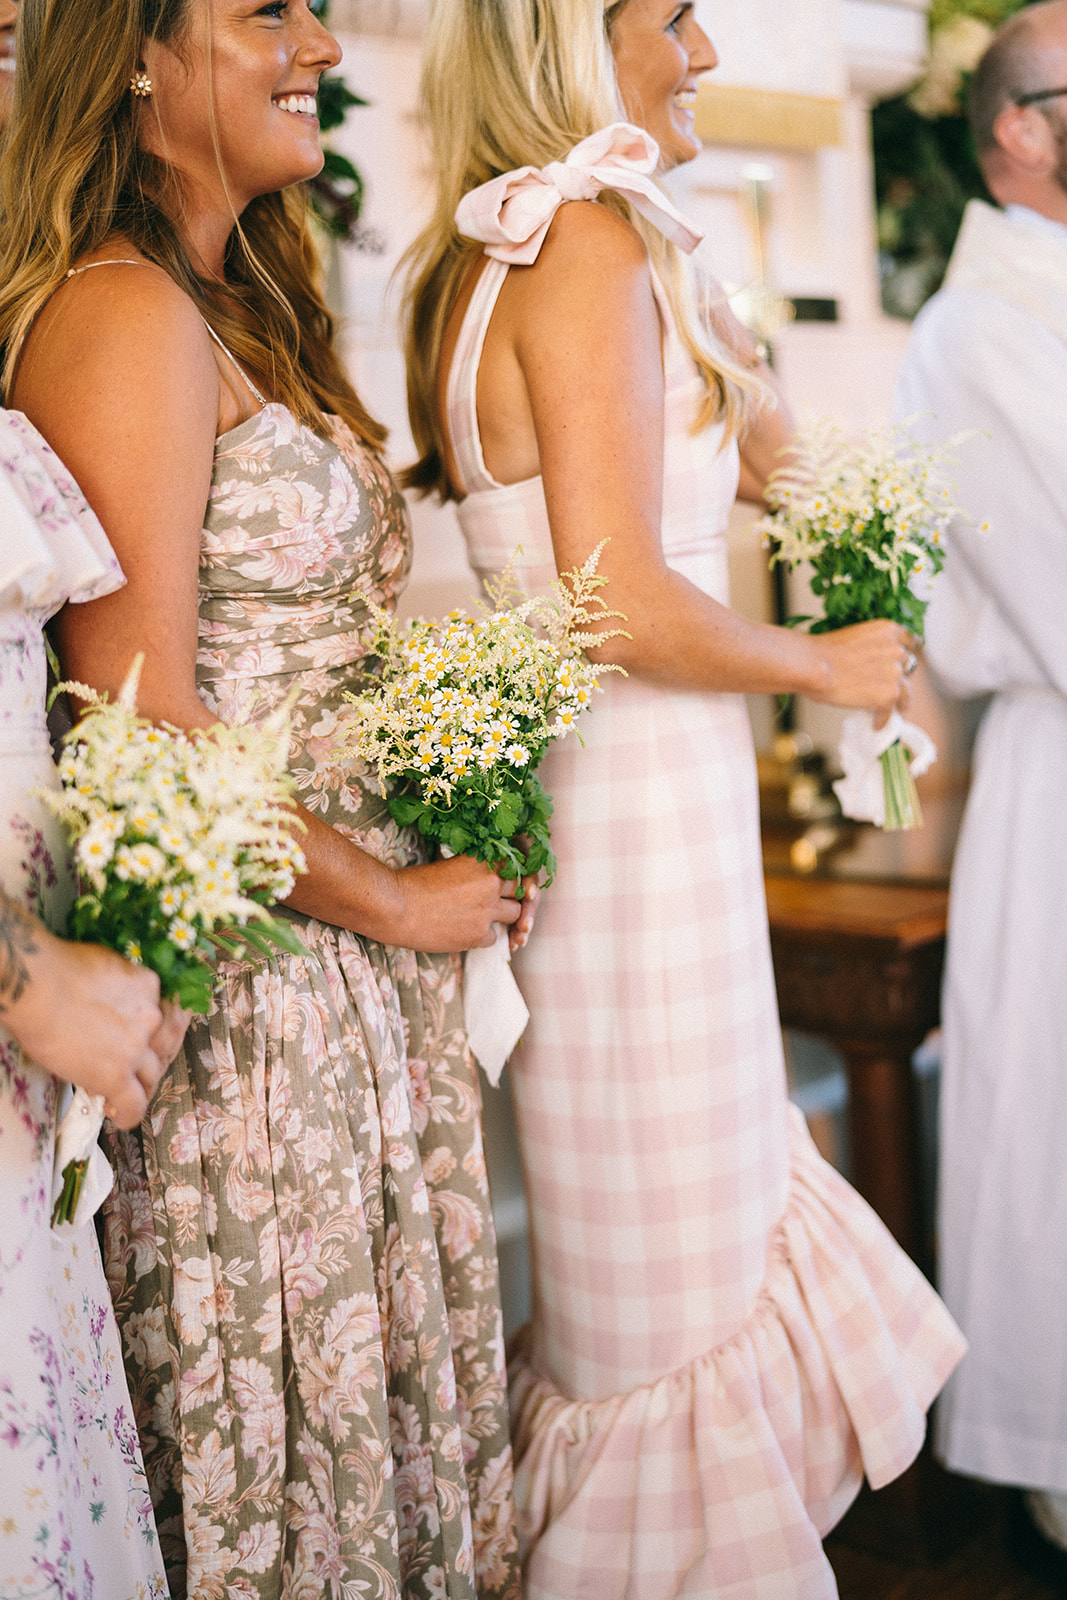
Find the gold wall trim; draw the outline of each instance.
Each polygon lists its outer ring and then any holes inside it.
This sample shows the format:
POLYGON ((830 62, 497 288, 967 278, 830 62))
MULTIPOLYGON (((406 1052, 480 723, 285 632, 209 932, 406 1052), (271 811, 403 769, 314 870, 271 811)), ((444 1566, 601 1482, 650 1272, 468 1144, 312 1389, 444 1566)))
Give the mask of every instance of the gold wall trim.
POLYGON ((695 132, 706 144, 809 151, 843 142, 841 102, 836 99, 703 83, 698 90, 695 117, 695 132))

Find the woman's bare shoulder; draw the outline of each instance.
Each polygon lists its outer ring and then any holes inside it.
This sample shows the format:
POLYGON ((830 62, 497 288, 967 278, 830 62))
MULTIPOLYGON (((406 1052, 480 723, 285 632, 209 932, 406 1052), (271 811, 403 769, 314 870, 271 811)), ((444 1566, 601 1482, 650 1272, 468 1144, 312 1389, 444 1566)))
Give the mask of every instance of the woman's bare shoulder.
POLYGON ((192 300, 164 270, 119 248, 112 258, 88 259, 58 287, 38 316, 26 340, 16 376, 13 399, 17 404, 50 388, 65 374, 64 388, 90 391, 105 382, 108 388, 187 389, 217 391, 216 370, 206 327, 192 300))
POLYGON ((61 324, 65 335, 122 337, 126 329, 142 333, 149 322, 155 323, 156 338, 186 337, 193 328, 206 338, 203 322, 191 298, 163 268, 121 248, 114 258, 101 256, 80 262, 54 292, 35 326, 43 332, 53 323, 61 324))
POLYGON ((643 240, 632 224, 621 214, 596 201, 579 200, 566 202, 559 207, 552 220, 538 260, 551 270, 564 270, 569 267, 586 272, 594 262, 597 269, 627 274, 636 270, 648 273, 648 253, 643 240))
POLYGON ((512 295, 539 327, 549 317, 562 333, 569 325, 614 325, 620 317, 655 313, 648 254, 643 240, 627 219, 597 202, 573 201, 558 207, 536 262, 530 267, 508 275, 512 295))
POLYGON ((58 288, 34 323, 21 354, 9 403, 26 414, 66 463, 99 513, 111 504, 100 485, 115 476, 172 470, 176 455, 210 465, 219 412, 219 376, 206 327, 190 297, 162 270, 149 266, 101 266, 75 275, 58 288))

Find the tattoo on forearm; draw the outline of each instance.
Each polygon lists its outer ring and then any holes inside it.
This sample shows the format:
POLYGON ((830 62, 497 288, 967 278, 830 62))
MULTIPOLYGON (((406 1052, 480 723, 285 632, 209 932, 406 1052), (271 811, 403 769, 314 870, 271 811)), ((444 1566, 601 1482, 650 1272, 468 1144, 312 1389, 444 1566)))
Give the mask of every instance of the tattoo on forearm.
POLYGON ((21 998, 30 977, 27 960, 38 951, 35 921, 24 909, 0 890, 0 1015, 21 998))

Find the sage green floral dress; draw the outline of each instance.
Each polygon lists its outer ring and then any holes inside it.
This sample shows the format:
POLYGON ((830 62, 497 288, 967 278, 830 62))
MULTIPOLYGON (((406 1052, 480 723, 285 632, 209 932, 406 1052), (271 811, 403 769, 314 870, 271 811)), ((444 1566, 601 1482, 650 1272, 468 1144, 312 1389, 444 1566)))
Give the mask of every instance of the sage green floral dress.
MULTIPOLYGON (((294 917, 308 956, 222 968, 215 1012, 193 1025, 139 1132, 113 1136, 118 1185, 106 1212, 105 1255, 171 1588, 176 1599, 453 1600, 518 1596, 500 1308, 476 1076, 463 1029, 459 959, 384 947, 318 921, 294 917)), ((257 718, 295 690, 293 769, 303 804, 380 859, 399 866, 419 859, 415 837, 397 829, 364 772, 340 775, 326 764, 344 689, 358 688, 370 673, 368 601, 392 604, 408 572, 409 546, 403 502, 381 464, 340 425, 327 443, 275 403, 219 440, 201 557, 199 692, 227 723, 257 718)))

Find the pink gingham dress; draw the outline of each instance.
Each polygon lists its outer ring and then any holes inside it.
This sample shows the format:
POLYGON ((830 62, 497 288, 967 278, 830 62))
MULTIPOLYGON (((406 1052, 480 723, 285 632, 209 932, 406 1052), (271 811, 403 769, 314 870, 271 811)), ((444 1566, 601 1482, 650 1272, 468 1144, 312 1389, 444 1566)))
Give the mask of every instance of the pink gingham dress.
MULTIPOLYGON (((882 1486, 911 1463, 924 1437, 925 1411, 963 1352, 963 1341, 940 1301, 865 1203, 817 1155, 799 1115, 788 1106, 763 890, 753 743, 741 696, 669 690, 609 675, 582 734, 553 748, 541 772, 556 805, 553 833, 560 874, 541 904, 535 936, 515 964, 532 1020, 510 1068, 530 1207, 536 1312, 513 1352, 511 1390, 527 1600, 672 1600, 683 1595, 747 1600, 828 1600, 837 1590, 820 1542, 867 1478, 882 1486)), ((529 592, 544 590, 556 573, 541 478, 503 486, 486 472, 477 429, 476 378, 487 325, 509 266, 533 260, 558 204, 614 186, 684 245, 680 219, 650 182, 659 152, 645 133, 623 125, 604 130, 548 169, 507 174, 467 196, 456 216, 462 234, 489 242, 485 264, 464 321, 448 384, 448 427, 466 494, 458 509, 472 564, 482 577, 500 571, 521 545, 516 572, 529 592)), ((653 283, 663 322, 666 389, 663 545, 668 564, 720 601, 728 600, 724 530, 738 481, 738 448, 717 427, 691 434, 702 383, 679 339, 665 294, 653 283)))

